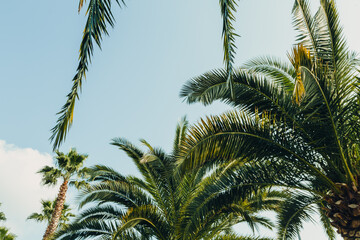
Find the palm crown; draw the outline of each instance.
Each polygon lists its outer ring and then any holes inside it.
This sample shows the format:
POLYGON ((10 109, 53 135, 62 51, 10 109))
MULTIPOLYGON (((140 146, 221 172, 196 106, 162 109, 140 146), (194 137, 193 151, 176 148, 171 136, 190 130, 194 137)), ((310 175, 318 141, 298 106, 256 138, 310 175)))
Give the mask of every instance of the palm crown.
POLYGON ((219 167, 210 173, 202 169, 186 172, 182 171, 177 165, 174 157, 177 153, 181 142, 186 130, 186 122, 178 126, 174 143, 174 150, 172 154, 166 154, 160 149, 151 147, 146 141, 141 140, 148 148, 147 152, 142 151, 124 139, 115 139, 112 144, 117 146, 128 154, 136 165, 144 179, 131 176, 126 177, 106 166, 96 166, 92 168, 91 185, 83 191, 80 206, 85 207, 75 221, 66 229, 57 233, 57 239, 84 239, 88 237, 106 239, 161 239, 165 240, 180 239, 227 239, 231 236, 235 239, 260 240, 260 238, 242 237, 223 233, 231 231, 231 225, 241 222, 247 222, 252 228, 259 224, 269 227, 273 226, 269 221, 256 213, 261 210, 275 210, 284 197, 284 194, 274 191, 265 190, 255 193, 241 185, 247 179, 234 178, 234 171, 240 167, 237 161, 219 167))
POLYGON ((288 55, 290 63, 284 63, 278 59, 267 57, 258 58, 247 63, 244 68, 238 70, 233 74, 235 98, 232 98, 230 92, 226 86, 226 72, 222 70, 214 70, 191 80, 183 88, 181 94, 189 103, 198 102, 209 104, 216 100, 220 100, 238 109, 219 116, 208 117, 192 128, 181 151, 184 166, 189 168, 203 165, 220 163, 237 159, 250 160, 265 168, 267 179, 253 179, 259 184, 272 184, 299 189, 285 205, 279 219, 281 226, 280 236, 285 239, 295 237, 301 225, 302 220, 311 216, 310 212, 315 210, 320 212, 322 221, 330 238, 335 238, 330 224, 334 226, 345 239, 354 239, 360 236, 360 216, 359 143, 359 100, 358 61, 355 53, 348 50, 339 21, 339 16, 333 0, 321 0, 319 9, 313 17, 310 12, 308 0, 296 0, 293 9, 294 26, 299 33, 296 45, 288 55))
MULTIPOLYGON (((46 200, 42 200, 41 202, 42 206, 41 213, 33 213, 26 219, 31 219, 40 222, 45 222, 49 224, 56 205, 56 198, 54 201, 46 200)), ((70 218, 75 216, 76 215, 72 214, 69 205, 65 204, 64 204, 62 209, 58 227, 61 228, 65 228, 70 220, 70 218)))

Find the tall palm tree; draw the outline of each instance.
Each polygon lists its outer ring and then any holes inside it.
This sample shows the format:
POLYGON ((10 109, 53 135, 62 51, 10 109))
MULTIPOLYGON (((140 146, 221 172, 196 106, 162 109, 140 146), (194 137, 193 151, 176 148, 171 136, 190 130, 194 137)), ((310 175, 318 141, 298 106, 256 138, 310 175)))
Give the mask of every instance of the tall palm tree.
POLYGON ((56 167, 46 166, 39 171, 42 175, 42 181, 44 185, 55 185, 60 177, 63 181, 61 184, 52 215, 45 233, 42 240, 49 240, 57 228, 60 221, 66 198, 66 195, 69 183, 74 175, 81 176, 86 169, 82 168, 84 162, 88 155, 82 155, 77 153, 76 149, 72 148, 68 154, 56 151, 57 156, 54 158, 56 167))
MULTIPOLYGON (((53 143, 53 150, 57 149, 65 139, 68 131, 72 124, 76 99, 79 98, 79 91, 80 91, 93 54, 95 43, 100 49, 103 35, 108 35, 108 25, 114 28, 114 18, 112 12, 112 3, 114 2, 121 7, 125 6, 125 0, 89 0, 87 11, 86 10, 87 20, 84 30, 79 52, 79 61, 75 76, 72 78, 73 84, 70 92, 68 93, 66 102, 58 113, 59 117, 56 124, 52 129, 52 135, 50 139, 53 143)), ((224 60, 228 74, 227 80, 229 88, 232 90, 233 83, 232 76, 235 53, 235 38, 237 35, 234 30, 233 23, 235 20, 234 14, 236 11, 236 0, 219 0, 221 10, 223 26, 223 38, 224 60)), ((79 0, 79 13, 84 4, 84 0, 79 0)))
MULTIPOLYGON (((210 172, 203 169, 185 172, 178 168, 174 156, 178 151, 181 141, 185 134, 187 122, 178 126, 174 143, 174 150, 172 154, 166 154, 160 149, 151 147, 146 141, 142 140, 148 149, 147 153, 142 151, 124 139, 115 139, 112 144, 125 151, 135 164, 143 177, 125 176, 106 166, 96 166, 92 168, 91 178, 91 185, 83 191, 80 205, 83 209, 78 217, 67 229, 60 231, 55 235, 56 239, 131 239, 158 239, 165 240, 220 239, 224 231, 228 232, 232 225, 241 222, 247 222, 253 229, 259 224, 268 227, 273 226, 267 219, 258 215, 259 210, 275 210, 285 195, 276 191, 263 190, 256 192, 246 188, 246 179, 235 178, 234 170, 241 168, 236 160, 231 164, 222 165, 210 172)), ((248 237, 249 240, 260 239, 248 237)))
POLYGON ((284 205, 278 220, 281 227, 279 239, 294 239, 301 227, 303 220, 311 218, 313 212, 318 212, 330 239, 334 239, 333 226, 344 239, 360 239, 360 159, 359 150, 360 120, 359 91, 360 87, 358 70, 359 64, 355 54, 348 49, 340 26, 338 13, 334 0, 321 0, 319 9, 314 16, 311 15, 308 0, 296 0, 293 9, 294 26, 299 33, 296 46, 288 55, 290 63, 285 63, 275 58, 263 57, 251 61, 233 74, 235 98, 231 98, 231 94, 226 85, 227 73, 222 70, 214 70, 191 80, 183 88, 181 94, 189 103, 200 102, 206 105, 219 100, 238 108, 219 116, 208 117, 192 128, 180 153, 185 169, 204 165, 228 162, 238 158, 251 159, 266 177, 261 179, 252 178, 254 184, 284 186, 293 188, 293 195, 284 205))
POLYGON ((0 227, 0 240, 14 240, 16 239, 16 235, 13 234, 9 232, 9 229, 5 227, 0 227))
MULTIPOLYGON (((31 219, 36 221, 39 222, 45 222, 49 224, 56 205, 56 199, 53 201, 47 200, 43 200, 41 201, 42 205, 41 213, 33 213, 26 219, 31 219)), ((64 203, 63 207, 59 221, 58 228, 65 228, 72 217, 76 217, 75 216, 72 212, 71 214, 71 209, 68 205, 64 203)))

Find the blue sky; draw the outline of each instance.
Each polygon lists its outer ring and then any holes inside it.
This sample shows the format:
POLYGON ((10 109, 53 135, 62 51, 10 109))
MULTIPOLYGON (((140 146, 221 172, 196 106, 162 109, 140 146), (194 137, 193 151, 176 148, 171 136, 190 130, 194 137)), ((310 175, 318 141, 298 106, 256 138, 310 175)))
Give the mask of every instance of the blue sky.
MULTIPOLYGON (((138 174, 129 159, 109 143, 113 137, 125 137, 137 144, 142 137, 154 145, 170 150, 176 122, 186 114, 192 123, 204 115, 225 112, 229 107, 219 103, 206 108, 197 104, 189 106, 178 97, 181 86, 189 79, 212 69, 223 66, 220 11, 218 1, 200 0, 159 0, 145 1, 127 1, 127 8, 119 9, 114 3, 115 29, 109 31, 111 37, 104 37, 102 51, 96 49, 80 99, 76 106, 73 126, 60 150, 68 151, 70 147, 76 147, 78 151, 89 155, 87 165, 100 164, 110 165, 124 174, 138 174)), ((17 220, 22 216, 38 210, 41 198, 54 196, 56 191, 39 187, 39 177, 35 173, 42 165, 51 163, 52 148, 48 138, 57 118, 56 113, 65 102, 65 97, 71 86, 71 80, 76 71, 79 46, 85 21, 84 11, 77 13, 77 1, 22 0, 24 1, 4 1, 1 8, 0 21, 1 36, 0 41, 0 71, 1 77, 0 100, 1 117, 0 122, 0 174, 21 168, 21 174, 6 175, 8 182, 0 181, 0 200, 3 204, 1 208, 8 216, 9 224, 20 240, 41 238, 44 225, 17 220), (13 194, 10 185, 22 192, 23 187, 31 188, 24 183, 32 182, 34 191, 20 197, 13 194), (15 212, 14 204, 32 200, 32 204, 15 212)), ((244 0, 239 2, 236 30, 241 36, 237 41, 236 65, 240 66, 247 60, 260 55, 271 55, 284 58, 294 42, 296 32, 292 31, 291 12, 293 1, 285 0, 244 0)), ((352 49, 360 51, 358 28, 360 4, 354 0, 339 0, 338 4, 346 34, 352 49)), ((320 227, 307 226, 304 230, 303 237, 319 234, 318 240, 325 238, 320 227)), ((318 1, 312 1, 315 9, 318 1)))

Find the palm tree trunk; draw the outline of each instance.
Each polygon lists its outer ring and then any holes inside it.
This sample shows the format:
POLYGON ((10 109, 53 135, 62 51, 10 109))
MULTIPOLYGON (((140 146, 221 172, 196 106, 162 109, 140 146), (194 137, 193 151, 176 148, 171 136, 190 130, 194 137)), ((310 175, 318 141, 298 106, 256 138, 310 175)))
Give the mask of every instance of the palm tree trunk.
POLYGON ((56 230, 59 223, 59 222, 66 197, 66 193, 68 188, 68 180, 66 179, 64 179, 64 181, 60 187, 60 189, 56 200, 56 204, 54 208, 51 219, 45 233, 43 237, 43 240, 50 240, 52 235, 53 235, 56 230))

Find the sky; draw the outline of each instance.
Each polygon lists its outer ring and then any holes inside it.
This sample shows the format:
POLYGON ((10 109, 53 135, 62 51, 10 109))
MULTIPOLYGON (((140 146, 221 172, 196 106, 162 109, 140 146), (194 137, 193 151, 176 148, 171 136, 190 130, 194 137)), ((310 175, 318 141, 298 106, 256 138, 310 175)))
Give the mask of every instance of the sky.
MULTIPOLYGON (((205 108, 199 104, 187 105, 179 96, 181 86, 190 79, 212 69, 224 67, 221 36, 222 27, 218 1, 198 0, 170 0, 134 1, 128 0, 126 9, 113 6, 116 21, 115 28, 109 30, 110 36, 104 37, 101 52, 97 47, 83 89, 75 109, 74 123, 65 142, 59 150, 66 152, 72 147, 76 147, 78 152, 88 154, 87 166, 103 164, 113 167, 123 174, 139 175, 130 160, 110 143, 112 138, 124 137, 139 145, 139 139, 144 138, 154 146, 158 146, 170 151, 176 123, 185 114, 192 124, 205 115, 221 113, 231 108, 219 102, 205 108)), ((24 0, 20 1, 2 1, 0 27, 2 31, 0 39, 0 108, 2 113, 0 120, 0 195, 1 209, 8 217, 6 224, 18 236, 18 240, 40 239, 46 225, 24 220, 29 214, 40 210, 40 200, 54 198, 58 189, 42 187, 37 172, 43 166, 52 164, 52 148, 49 140, 50 130, 55 124, 57 118, 56 114, 65 102, 77 65, 78 51, 85 22, 85 9, 78 15, 76 1, 24 0)), ((284 58, 294 42, 296 34, 292 28, 291 11, 293 0, 240 0, 238 6, 236 30, 241 36, 236 40, 237 50, 235 65, 240 66, 248 60, 261 55, 269 55, 284 58)), ((337 0, 346 37, 351 48, 360 52, 359 33, 358 29, 360 4, 358 0, 337 0)), ((302 239, 326 239, 320 226, 307 224, 302 232, 302 239)), ((312 0, 314 10, 318 5, 318 1, 312 0)), ((74 204, 74 192, 69 197, 74 204)))

